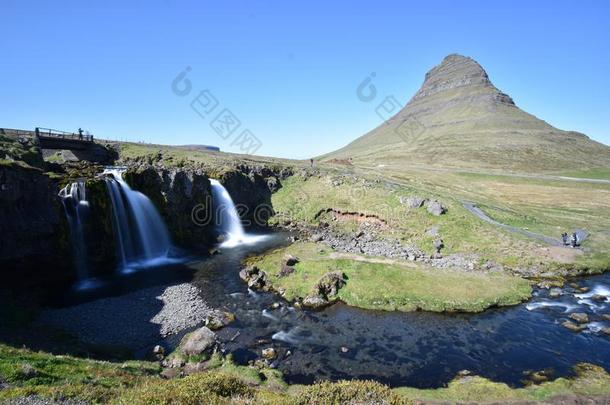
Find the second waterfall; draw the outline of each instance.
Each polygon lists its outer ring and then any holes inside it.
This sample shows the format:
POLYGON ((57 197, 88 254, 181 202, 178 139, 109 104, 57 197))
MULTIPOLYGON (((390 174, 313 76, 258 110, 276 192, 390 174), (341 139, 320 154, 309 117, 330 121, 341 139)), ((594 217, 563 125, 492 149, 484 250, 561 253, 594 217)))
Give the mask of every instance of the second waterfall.
POLYGON ((109 194, 112 204, 119 259, 123 270, 129 270, 135 267, 143 267, 165 262, 169 260, 168 256, 171 248, 171 243, 168 231, 162 218, 148 197, 141 193, 132 189, 123 179, 121 170, 114 168, 104 170, 109 194))

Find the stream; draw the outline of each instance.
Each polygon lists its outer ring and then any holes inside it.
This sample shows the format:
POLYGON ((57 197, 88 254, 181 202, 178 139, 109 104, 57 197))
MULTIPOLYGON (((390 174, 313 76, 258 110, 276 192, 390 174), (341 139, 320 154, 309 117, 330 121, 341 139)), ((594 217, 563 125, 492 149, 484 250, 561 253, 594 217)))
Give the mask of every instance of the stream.
MULTIPOLYGON (((207 302, 236 314, 237 321, 218 331, 227 351, 241 364, 259 358, 262 349, 273 345, 280 354, 275 364, 284 374, 290 383, 310 383, 316 380, 331 379, 371 378, 393 386, 405 385, 423 388, 439 387, 447 383, 462 369, 513 386, 520 386, 529 372, 545 369, 554 377, 571 375, 573 366, 580 362, 588 362, 610 369, 610 339, 599 330, 603 326, 610 326, 610 321, 602 319, 602 313, 610 314, 610 304, 592 301, 591 296, 596 293, 609 295, 610 274, 580 279, 577 285, 590 288, 592 292, 583 294, 571 287, 564 288, 560 297, 550 299, 548 290, 537 290, 529 303, 511 307, 491 309, 480 314, 442 314, 422 312, 406 313, 362 310, 339 303, 320 312, 297 310, 273 294, 250 291, 238 276, 241 261, 253 249, 237 247, 207 261, 196 264, 194 283, 200 287, 207 302), (587 312, 591 321, 586 330, 576 334, 560 325, 573 312, 587 312)), ((277 238, 257 247, 259 251, 278 243, 277 238)))
POLYGON ((531 301, 516 306, 490 309, 480 314, 445 314, 425 312, 389 312, 362 310, 339 303, 319 312, 296 309, 275 294, 249 290, 238 274, 245 257, 290 243, 286 234, 274 234, 262 239, 257 243, 221 249, 222 253, 206 259, 191 258, 189 263, 147 269, 105 280, 103 286, 87 291, 61 292, 61 299, 52 305, 65 308, 106 297, 124 297, 152 290, 152 294, 142 296, 125 308, 114 305, 91 314, 80 313, 83 328, 99 320, 125 326, 125 335, 133 333, 133 338, 122 339, 139 345, 133 349, 141 355, 155 344, 161 344, 170 349, 175 348, 182 336, 194 327, 164 339, 159 339, 158 330, 150 325, 150 319, 161 310, 157 297, 168 286, 189 282, 197 286, 207 305, 234 313, 237 320, 216 332, 225 354, 231 354, 237 363, 244 364, 260 358, 262 349, 274 346, 279 356, 271 365, 281 370, 289 383, 311 383, 317 380, 373 379, 392 386, 409 386, 421 388, 443 387, 462 370, 516 387, 524 385, 529 373, 542 370, 551 378, 573 375, 573 365, 583 362, 595 364, 610 370, 610 338, 600 330, 610 323, 603 315, 610 314, 610 273, 576 280, 578 288, 586 287, 590 290, 584 293, 569 285, 563 288, 559 297, 551 298, 547 289, 536 290, 531 301), (560 325, 573 312, 585 312, 590 320, 586 329, 576 334, 560 325), (599 302, 600 296, 605 296, 605 302, 599 302))

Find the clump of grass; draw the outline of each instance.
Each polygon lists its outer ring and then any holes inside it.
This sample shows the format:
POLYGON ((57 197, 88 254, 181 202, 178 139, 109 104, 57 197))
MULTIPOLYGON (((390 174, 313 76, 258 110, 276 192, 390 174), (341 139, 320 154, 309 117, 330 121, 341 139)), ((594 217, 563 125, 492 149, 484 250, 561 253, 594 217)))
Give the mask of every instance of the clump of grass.
POLYGON ((294 403, 306 405, 347 404, 372 404, 405 405, 412 404, 412 401, 401 395, 393 391, 388 387, 374 381, 355 381, 340 381, 335 383, 325 382, 319 383, 296 390, 297 401, 294 403))

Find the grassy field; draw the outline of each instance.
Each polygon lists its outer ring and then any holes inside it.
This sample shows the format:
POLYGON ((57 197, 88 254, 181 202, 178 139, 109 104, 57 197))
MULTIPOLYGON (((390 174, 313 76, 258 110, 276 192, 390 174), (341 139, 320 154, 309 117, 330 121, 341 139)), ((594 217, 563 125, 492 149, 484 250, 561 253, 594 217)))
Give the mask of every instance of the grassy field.
POLYGON ((529 282, 520 278, 501 273, 468 272, 463 270, 430 268, 423 265, 402 260, 393 261, 358 255, 337 254, 324 245, 311 243, 296 243, 286 248, 278 249, 269 254, 253 258, 249 261, 268 273, 270 281, 275 288, 285 290, 284 297, 291 301, 311 294, 317 281, 325 274, 332 271, 339 271, 347 275, 347 284, 339 290, 338 298, 350 305, 366 309, 411 311, 415 310, 479 312, 491 306, 497 306, 517 304, 530 297, 531 289, 529 282), (282 259, 287 253, 299 258, 300 262, 295 265, 296 272, 284 277, 278 277, 281 267, 282 259))
MULTIPOLYGON (((328 208, 376 215, 387 222, 388 227, 379 231, 383 236, 400 240, 406 244, 414 244, 427 253, 433 252, 433 238, 425 231, 436 226, 445 246, 442 254, 461 253, 476 253, 484 261, 491 260, 511 268, 533 266, 552 266, 558 263, 571 263, 592 266, 599 270, 608 268, 610 261, 607 248, 610 244, 610 236, 602 231, 607 226, 610 230, 610 203, 600 197, 600 190, 610 189, 603 185, 557 182, 559 185, 546 185, 539 181, 507 177, 481 176, 432 172, 421 175, 390 176, 393 186, 385 184, 383 180, 378 183, 354 180, 349 176, 341 179, 341 184, 333 183, 336 176, 292 177, 283 182, 283 188, 272 196, 273 207, 278 212, 277 221, 288 219, 317 225, 316 213, 328 208), (591 231, 584 254, 568 249, 558 248, 561 257, 544 252, 545 245, 521 235, 514 234, 482 221, 467 211, 462 205, 462 201, 475 201, 489 215, 498 221, 558 238, 563 231, 579 228, 591 231), (440 199, 448 209, 446 214, 438 217, 430 215, 424 208, 409 209, 399 203, 400 196, 417 196, 440 199), (576 197, 559 198, 564 194, 568 195, 577 189, 584 202, 578 209, 576 197), (608 213, 608 217, 599 218, 600 213, 608 213)), ((356 230, 358 224, 354 221, 335 221, 330 225, 350 233, 356 230)))

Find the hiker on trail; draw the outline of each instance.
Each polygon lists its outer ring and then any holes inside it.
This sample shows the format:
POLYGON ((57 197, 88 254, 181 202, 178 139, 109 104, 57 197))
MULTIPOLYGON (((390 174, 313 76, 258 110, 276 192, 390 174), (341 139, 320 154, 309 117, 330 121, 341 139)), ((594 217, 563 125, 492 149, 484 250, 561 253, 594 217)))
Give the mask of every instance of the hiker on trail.
POLYGON ((79 140, 82 140, 83 138, 83 132, 82 128, 79 127, 78 131, 79 135, 79 140))
POLYGON ((314 167, 314 160, 312 157, 310 160, 311 167, 314 167))
POLYGON ((565 232, 561 234, 563 245, 569 245, 568 238, 568 234, 565 232))
POLYGON ((571 245, 574 249, 577 245, 578 247, 578 238, 576 233, 574 232, 571 237, 571 245))

